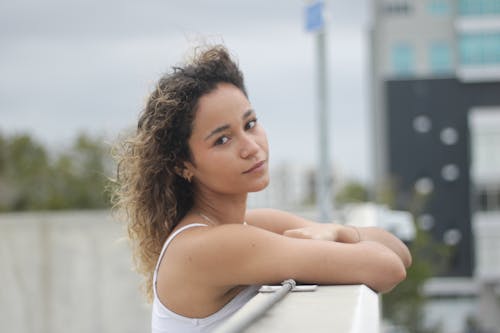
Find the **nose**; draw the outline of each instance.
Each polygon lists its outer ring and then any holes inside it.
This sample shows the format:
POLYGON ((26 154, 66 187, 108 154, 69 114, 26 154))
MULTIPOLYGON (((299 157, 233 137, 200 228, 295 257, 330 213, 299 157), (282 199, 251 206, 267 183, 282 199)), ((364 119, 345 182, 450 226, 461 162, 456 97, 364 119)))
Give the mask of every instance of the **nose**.
POLYGON ((260 147, 256 140, 254 136, 247 134, 246 134, 242 136, 242 140, 240 150, 240 156, 245 159, 249 158, 253 156, 259 151, 260 147))

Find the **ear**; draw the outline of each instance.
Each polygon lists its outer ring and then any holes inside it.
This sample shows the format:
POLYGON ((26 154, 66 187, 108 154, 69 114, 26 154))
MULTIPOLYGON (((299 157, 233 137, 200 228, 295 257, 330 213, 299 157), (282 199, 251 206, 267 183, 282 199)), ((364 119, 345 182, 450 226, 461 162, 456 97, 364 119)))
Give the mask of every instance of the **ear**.
POLYGON ((188 181, 189 182, 191 182, 191 180, 194 175, 193 169, 194 169, 193 165, 189 162, 184 162, 184 167, 182 170, 182 177, 188 181))
POLYGON ((174 167, 174 172, 180 177, 184 179, 189 182, 191 182, 191 180, 194 174, 192 170, 193 170, 193 166, 192 164, 188 162, 184 162, 182 167, 180 166, 178 166, 174 167))
POLYGON ((180 174, 179 176, 189 182, 191 182, 191 180, 193 176, 192 172, 188 171, 190 170, 184 169, 182 172, 181 176, 180 174))

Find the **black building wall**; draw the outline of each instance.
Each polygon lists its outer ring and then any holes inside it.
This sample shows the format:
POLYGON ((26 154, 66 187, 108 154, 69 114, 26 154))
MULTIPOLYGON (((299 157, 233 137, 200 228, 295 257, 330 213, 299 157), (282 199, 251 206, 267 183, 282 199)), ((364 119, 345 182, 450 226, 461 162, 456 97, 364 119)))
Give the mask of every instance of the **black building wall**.
POLYGON ((433 217, 434 225, 431 230, 434 238, 441 242, 448 230, 457 229, 462 237, 455 247, 445 276, 470 276, 473 271, 473 252, 471 228, 471 210, 470 157, 468 119, 468 112, 472 107, 483 106, 500 105, 500 82, 478 83, 463 83, 455 79, 423 79, 421 80, 390 80, 386 82, 387 121, 388 137, 388 170, 397 190, 397 205, 399 209, 410 209, 415 202, 415 183, 424 178, 427 185, 432 182, 432 191, 427 194, 425 203, 417 214, 433 217), (458 134, 456 143, 446 144, 442 139, 442 131, 447 128, 458 134), (443 178, 443 167, 457 177, 451 180, 443 178))

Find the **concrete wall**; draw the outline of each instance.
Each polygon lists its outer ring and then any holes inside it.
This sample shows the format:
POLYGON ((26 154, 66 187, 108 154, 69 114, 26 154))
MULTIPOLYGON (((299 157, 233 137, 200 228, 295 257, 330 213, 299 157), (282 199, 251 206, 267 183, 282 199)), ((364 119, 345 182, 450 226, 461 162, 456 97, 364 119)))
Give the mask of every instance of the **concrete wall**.
POLYGON ((1 214, 0 220, 0 331, 21 333, 96 332, 148 332, 150 325, 150 309, 139 291, 140 277, 131 269, 130 251, 124 237, 122 225, 112 219, 107 211, 77 211, 58 213, 1 214))

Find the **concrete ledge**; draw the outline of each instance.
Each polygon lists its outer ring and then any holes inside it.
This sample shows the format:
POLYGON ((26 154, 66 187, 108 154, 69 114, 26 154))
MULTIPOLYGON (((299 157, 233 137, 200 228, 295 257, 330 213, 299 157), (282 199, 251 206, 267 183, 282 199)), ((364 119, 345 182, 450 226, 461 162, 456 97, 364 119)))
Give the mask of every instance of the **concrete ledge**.
MULTIPOLYGON (((250 327, 243 332, 248 333, 275 332, 313 332, 317 333, 328 332, 359 333, 376 333, 380 332, 381 319, 379 301, 379 296, 365 285, 350 285, 348 286, 319 286, 315 292, 294 292, 290 293, 250 327)), ((259 293, 241 309, 234 316, 244 316, 246 312, 250 312, 272 294, 266 293, 259 293)))

